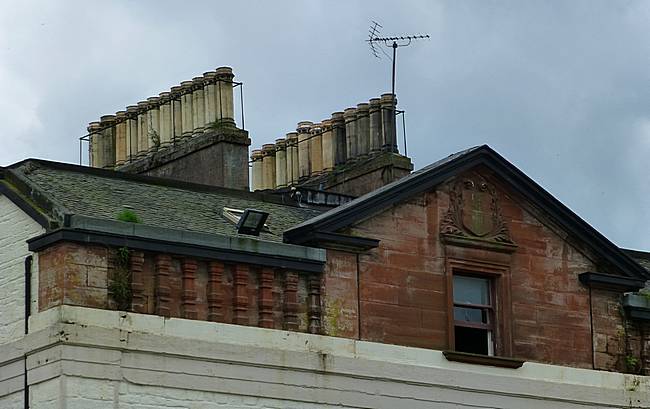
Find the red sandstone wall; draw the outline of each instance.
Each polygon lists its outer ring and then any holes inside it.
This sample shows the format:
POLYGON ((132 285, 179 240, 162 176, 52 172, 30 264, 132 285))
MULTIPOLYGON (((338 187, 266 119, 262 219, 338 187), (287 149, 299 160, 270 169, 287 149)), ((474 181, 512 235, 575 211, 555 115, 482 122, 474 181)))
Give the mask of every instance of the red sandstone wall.
MULTIPOLYGON (((163 254, 146 253, 131 249, 129 267, 133 297, 130 310, 140 313, 195 319, 316 333, 321 333, 320 306, 321 283, 319 274, 306 274, 254 265, 228 264, 213 260, 197 260, 163 254), (215 288, 211 289, 210 266, 217 265, 221 272, 215 282, 215 288), (211 309, 215 316, 210 316, 211 309)), ((39 252, 39 305, 41 311, 63 304, 116 310, 117 306, 111 294, 110 283, 116 271, 117 249, 73 243, 59 243, 39 252)))
POLYGON ((108 249, 100 246, 88 246, 84 247, 69 243, 58 243, 39 253, 39 312, 62 304, 84 306, 99 308, 107 308, 107 299, 108 249))
MULTIPOLYGON (((379 247, 359 256, 359 297, 355 293, 352 261, 357 255, 329 251, 324 300, 329 305, 344 305, 354 312, 354 303, 358 304, 361 316, 340 314, 333 321, 331 308, 325 307, 325 322, 335 321, 338 325, 325 327, 329 335, 356 336, 355 331, 341 331, 340 328, 356 328, 355 320, 360 321, 360 339, 435 349, 449 349, 447 274, 445 270, 445 245, 441 240, 439 224, 449 207, 448 186, 442 186, 437 191, 421 195, 356 225, 348 233, 381 240, 379 247)), ((558 232, 527 209, 525 201, 496 184, 502 215, 518 248, 508 257, 510 300, 504 313, 510 338, 509 355, 534 361, 590 368, 596 363, 596 368, 614 370, 621 361, 617 336, 622 324, 621 313, 611 310, 612 296, 594 298, 594 338, 597 342, 597 350, 594 358, 592 342, 589 289, 579 283, 578 273, 599 270, 586 256, 566 242, 558 232), (603 302, 609 306, 607 311, 601 311, 603 302), (607 346, 603 347, 603 339, 607 339, 607 346)), ((454 249, 454 257, 474 257, 481 253, 484 259, 504 259, 503 255, 495 254, 482 250, 464 250, 454 249)))

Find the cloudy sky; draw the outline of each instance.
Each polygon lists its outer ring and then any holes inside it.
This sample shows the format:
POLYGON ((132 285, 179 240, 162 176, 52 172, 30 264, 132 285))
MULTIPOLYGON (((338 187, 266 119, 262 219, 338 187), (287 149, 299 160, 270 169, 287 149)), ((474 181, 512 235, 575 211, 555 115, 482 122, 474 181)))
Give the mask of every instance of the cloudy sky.
POLYGON ((84 134, 87 123, 221 65, 232 65, 237 79, 245 84, 245 119, 255 147, 282 136, 301 120, 321 120, 335 112, 390 90, 390 60, 373 58, 365 41, 371 19, 381 22, 384 34, 429 33, 432 38, 399 50, 397 92, 400 108, 406 110, 408 149, 418 168, 458 150, 480 144, 489 144, 618 245, 650 251, 650 1, 380 1, 103 1, 0 1, 0 166, 31 157, 78 163, 78 137, 84 134))

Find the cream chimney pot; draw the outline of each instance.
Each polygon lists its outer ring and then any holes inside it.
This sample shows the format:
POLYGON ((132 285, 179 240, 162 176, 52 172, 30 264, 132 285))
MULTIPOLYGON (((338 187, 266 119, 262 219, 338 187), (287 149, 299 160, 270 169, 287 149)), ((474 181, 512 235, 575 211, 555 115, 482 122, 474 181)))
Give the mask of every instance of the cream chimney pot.
POLYGON ((383 143, 382 128, 382 122, 380 100, 379 98, 372 98, 369 102, 369 124, 370 142, 369 146, 371 154, 376 154, 382 150, 383 143))
POLYGON ((205 120, 205 103, 203 87, 204 83, 204 77, 196 77, 192 79, 193 85, 192 99, 193 109, 193 124, 194 128, 193 133, 195 134, 199 134, 204 132, 205 120))
POLYGON ((181 93, 183 88, 179 86, 175 86, 170 88, 171 95, 170 95, 172 107, 171 112, 173 125, 172 130, 172 143, 176 142, 180 137, 181 139, 183 131, 182 124, 182 98, 181 93))
POLYGON ((329 118, 322 121, 322 128, 323 132, 322 137, 322 161, 323 171, 327 172, 331 171, 334 167, 335 163, 335 146, 332 129, 332 122, 329 118))
POLYGON ((102 129, 101 134, 102 143, 100 145, 102 148, 103 168, 110 169, 114 168, 115 164, 115 141, 116 137, 115 120, 116 120, 115 115, 105 115, 100 118, 100 125, 102 129))
POLYGON ((298 136, 297 132, 290 132, 286 134, 287 144, 287 172, 292 176, 288 177, 289 184, 294 185, 298 183, 299 177, 299 164, 298 141, 298 136))
POLYGON ((265 144, 262 146, 263 162, 263 189, 275 189, 275 169, 276 171, 275 162, 275 144, 265 144))
POLYGON ((310 155, 311 171, 310 175, 315 176, 321 174, 323 170, 322 159, 323 154, 322 151, 322 123, 316 123, 311 127, 310 131, 311 135, 310 144, 310 155))
POLYGON ((149 104, 149 109, 147 113, 147 119, 149 148, 148 151, 151 152, 157 150, 160 145, 160 124, 159 97, 150 97, 146 99, 149 104))
POLYGON ((345 163, 347 159, 347 147, 345 127, 344 112, 334 112, 331 117, 332 127, 333 142, 335 146, 335 165, 341 165, 345 163))
POLYGON ((160 121, 159 125, 160 133, 160 147, 166 147, 171 144, 172 132, 171 109, 171 92, 161 92, 159 95, 160 101, 159 99, 160 104, 159 111, 160 121))
POLYGON ((216 75, 218 80, 217 85, 217 97, 218 101, 217 110, 217 118, 220 122, 224 122, 224 124, 233 126, 235 125, 234 114, 234 96, 233 83, 234 75, 231 67, 220 67, 216 69, 216 75))
POLYGON ((210 71, 203 74, 205 84, 203 90, 204 90, 205 110, 205 120, 206 126, 214 124, 217 118, 216 114, 217 110, 216 108, 217 104, 216 93, 216 85, 215 83, 217 75, 215 71, 210 71))
POLYGON ((132 161, 135 160, 138 153, 138 107, 134 105, 130 105, 132 106, 127 106, 127 114, 128 118, 127 122, 128 126, 128 136, 127 145, 128 157, 128 161, 132 161))
POLYGON ((252 165, 252 191, 263 190, 263 155, 261 150, 253 150, 251 155, 252 165))
POLYGON ((369 153, 370 138, 369 119, 369 103, 359 103, 357 106, 357 127, 356 125, 357 133, 357 151, 358 155, 363 156, 367 156, 369 153))
POLYGON ((101 127, 100 122, 94 121, 96 122, 90 122, 87 128, 89 135, 90 140, 89 147, 89 162, 91 167, 102 168, 104 164, 102 158, 103 148, 102 144, 101 133, 98 132, 101 127))
POLYGON ((116 125, 116 148, 115 146, 116 154, 116 166, 120 166, 124 164, 126 160, 127 156, 127 151, 126 147, 127 141, 127 132, 126 111, 118 111, 115 115, 117 124, 116 125))
POLYGON ((183 139, 184 138, 192 137, 191 136, 194 130, 193 119, 193 98, 192 91, 193 81, 181 81, 181 87, 183 94, 181 98, 182 132, 183 139))
POLYGON ((348 108, 344 110, 344 115, 346 131, 346 150, 347 156, 346 161, 350 162, 356 160, 358 153, 357 147, 356 122, 356 108, 348 108))
POLYGON ((303 121, 298 123, 297 129, 298 137, 298 153, 299 175, 299 180, 309 178, 311 170, 310 157, 310 147, 309 141, 310 135, 309 131, 313 123, 310 121, 303 121))
POLYGON ((380 99, 382 115, 383 145, 382 150, 390 152, 398 152, 397 148, 396 131, 396 106, 397 102, 393 95, 393 94, 388 93, 386 94, 382 94, 380 99))
POLYGON ((287 157, 286 142, 284 138, 276 139, 275 148, 276 151, 275 156, 275 161, 276 169, 275 173, 276 177, 275 184, 275 188, 283 188, 287 186, 287 157))
POLYGON ((137 105, 138 109, 138 115, 137 119, 138 125, 138 152, 137 154, 138 158, 145 157, 149 148, 148 131, 147 116, 148 102, 144 101, 140 101, 137 105))

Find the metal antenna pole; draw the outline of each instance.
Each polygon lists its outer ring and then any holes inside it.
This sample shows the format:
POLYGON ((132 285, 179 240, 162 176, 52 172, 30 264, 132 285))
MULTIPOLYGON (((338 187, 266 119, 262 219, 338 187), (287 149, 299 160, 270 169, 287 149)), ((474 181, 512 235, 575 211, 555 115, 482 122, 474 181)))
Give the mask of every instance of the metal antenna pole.
POLYGON ((395 93, 395 89, 396 69, 396 53, 398 46, 396 42, 394 41, 392 45, 393 50, 392 67, 392 94, 394 99, 396 95, 395 93))
MULTIPOLYGON (((373 24, 369 30, 369 38, 366 40, 369 44, 374 57, 381 58, 378 52, 381 51, 387 58, 391 58, 381 47, 377 47, 376 43, 378 43, 393 49, 392 60, 392 74, 391 83, 392 87, 391 92, 393 100, 392 111, 393 116, 397 115, 396 104, 396 92, 395 88, 396 78, 396 58, 397 48, 409 46, 414 40, 427 39, 431 38, 428 34, 420 35, 399 36, 389 37, 379 37, 380 32, 382 27, 378 22, 372 21, 373 24)), ((407 152, 406 141, 405 142, 404 151, 407 152)))

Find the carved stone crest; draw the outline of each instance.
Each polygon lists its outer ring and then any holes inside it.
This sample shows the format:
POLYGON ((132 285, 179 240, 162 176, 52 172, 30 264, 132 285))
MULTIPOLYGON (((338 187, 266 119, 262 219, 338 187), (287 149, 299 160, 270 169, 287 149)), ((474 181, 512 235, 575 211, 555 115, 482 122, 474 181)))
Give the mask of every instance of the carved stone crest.
POLYGON ((441 234, 459 236, 503 243, 513 244, 506 224, 502 217, 497 193, 495 187, 479 175, 474 174, 461 178, 452 185, 449 192, 450 206, 440 225, 441 234))

